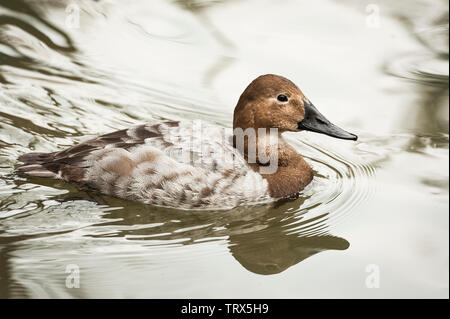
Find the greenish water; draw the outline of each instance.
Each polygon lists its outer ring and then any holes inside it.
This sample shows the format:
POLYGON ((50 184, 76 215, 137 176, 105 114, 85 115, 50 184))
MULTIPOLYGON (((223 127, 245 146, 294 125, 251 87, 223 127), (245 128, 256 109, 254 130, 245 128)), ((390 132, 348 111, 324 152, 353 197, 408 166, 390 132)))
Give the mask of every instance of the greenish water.
POLYGON ((50 1, 0 0, 0 298, 126 297, 131 298, 348 298, 449 297, 449 253, 448 3, 440 0, 392 1, 152 1, 50 1), (16 157, 28 151, 57 151, 96 135, 147 121, 197 119, 230 128, 233 109, 242 90, 258 75, 272 72, 291 78, 330 120, 359 136, 358 142, 343 141, 311 133, 287 134, 289 140, 314 168, 315 180, 296 200, 226 211, 183 211, 154 207, 85 192, 59 181, 25 177, 15 173, 16 157), (66 286, 66 270, 79 267, 79 289, 66 286))

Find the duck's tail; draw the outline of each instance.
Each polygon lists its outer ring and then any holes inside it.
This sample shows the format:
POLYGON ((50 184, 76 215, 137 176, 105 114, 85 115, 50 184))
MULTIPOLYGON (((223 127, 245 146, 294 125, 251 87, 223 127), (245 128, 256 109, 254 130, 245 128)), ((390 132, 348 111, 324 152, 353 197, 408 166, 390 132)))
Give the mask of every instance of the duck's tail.
POLYGON ((19 161, 24 163, 23 165, 19 166, 17 170, 25 173, 31 176, 51 178, 58 178, 57 174, 54 170, 50 169, 53 168, 52 162, 53 162, 55 153, 45 153, 36 152, 24 154, 18 157, 19 161))

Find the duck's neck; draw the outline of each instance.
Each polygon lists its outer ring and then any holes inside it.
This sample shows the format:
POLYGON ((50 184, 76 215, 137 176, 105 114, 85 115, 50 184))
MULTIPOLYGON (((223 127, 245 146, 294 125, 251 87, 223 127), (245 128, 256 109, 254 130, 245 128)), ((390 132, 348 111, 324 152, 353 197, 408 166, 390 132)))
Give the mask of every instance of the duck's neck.
POLYGON ((293 147, 288 144, 277 129, 253 128, 247 128, 235 127, 233 130, 233 145, 245 158, 249 164, 255 163, 262 166, 266 166, 272 164, 276 160, 276 166, 288 166, 292 160, 300 156, 293 147))
POLYGON ((287 197, 296 194, 312 181, 312 170, 300 154, 282 137, 281 133, 275 130, 234 128, 234 147, 239 150, 253 170, 261 174, 268 182, 270 195, 275 198, 287 197))
POLYGON ((233 138, 233 145, 244 157, 249 164, 256 163, 265 166, 272 164, 277 161, 276 165, 278 166, 278 156, 280 149, 281 151, 286 143, 277 129, 247 128, 242 128, 238 127, 233 130, 234 135, 233 138))

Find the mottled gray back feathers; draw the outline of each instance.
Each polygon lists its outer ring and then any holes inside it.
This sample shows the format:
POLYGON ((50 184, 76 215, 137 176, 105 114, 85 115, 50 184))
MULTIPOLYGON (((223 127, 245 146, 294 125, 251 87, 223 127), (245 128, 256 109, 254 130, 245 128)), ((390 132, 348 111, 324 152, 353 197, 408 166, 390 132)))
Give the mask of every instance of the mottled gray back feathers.
POLYGON ((18 170, 32 176, 56 178, 79 184, 87 185, 105 194, 127 199, 137 200, 145 203, 182 208, 230 208, 241 204, 267 201, 269 197, 267 182, 261 175, 253 171, 242 156, 232 145, 232 133, 228 129, 202 124, 200 129, 196 123, 163 122, 156 124, 145 124, 103 135, 59 152, 49 153, 32 153, 23 155, 18 159, 25 163, 18 170))

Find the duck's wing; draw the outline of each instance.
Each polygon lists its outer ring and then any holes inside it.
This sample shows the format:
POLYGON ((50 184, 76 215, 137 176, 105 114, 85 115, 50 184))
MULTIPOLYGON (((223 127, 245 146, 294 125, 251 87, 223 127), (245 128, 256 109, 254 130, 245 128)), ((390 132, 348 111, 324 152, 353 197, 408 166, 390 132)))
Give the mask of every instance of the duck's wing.
POLYGON ((31 176, 55 178, 60 178, 69 181, 81 181, 84 175, 85 171, 90 166, 85 160, 94 153, 102 150, 111 149, 119 149, 128 150, 134 147, 145 144, 145 140, 149 138, 160 140, 163 145, 163 135, 162 130, 171 127, 178 126, 178 122, 174 121, 168 121, 156 124, 144 124, 102 135, 73 146, 59 152, 45 153, 34 152, 21 155, 18 160, 24 164, 18 167, 18 171, 23 172, 31 176))
POLYGON ((205 169, 222 174, 232 169, 236 173, 242 171, 247 171, 249 166, 239 152, 232 146, 232 130, 211 125, 198 121, 188 121, 184 122, 172 121, 167 121, 156 124, 144 124, 102 135, 73 146, 59 152, 47 153, 30 153, 22 155, 17 159, 25 164, 18 167, 18 171, 24 172, 29 175, 33 176, 63 179, 67 181, 80 182, 89 168, 97 161, 107 158, 116 153, 124 155, 128 153, 138 153, 143 150, 157 149, 170 159, 175 162, 201 169, 205 169))
POLYGON ((186 121, 173 126, 164 126, 160 128, 161 136, 146 139, 145 145, 154 147, 160 150, 167 156, 177 162, 182 163, 198 168, 204 169, 215 172, 222 173, 228 170, 232 170, 236 172, 243 169, 246 170, 251 169, 243 157, 233 146, 233 139, 232 130, 225 128, 204 123, 200 121, 186 121))

